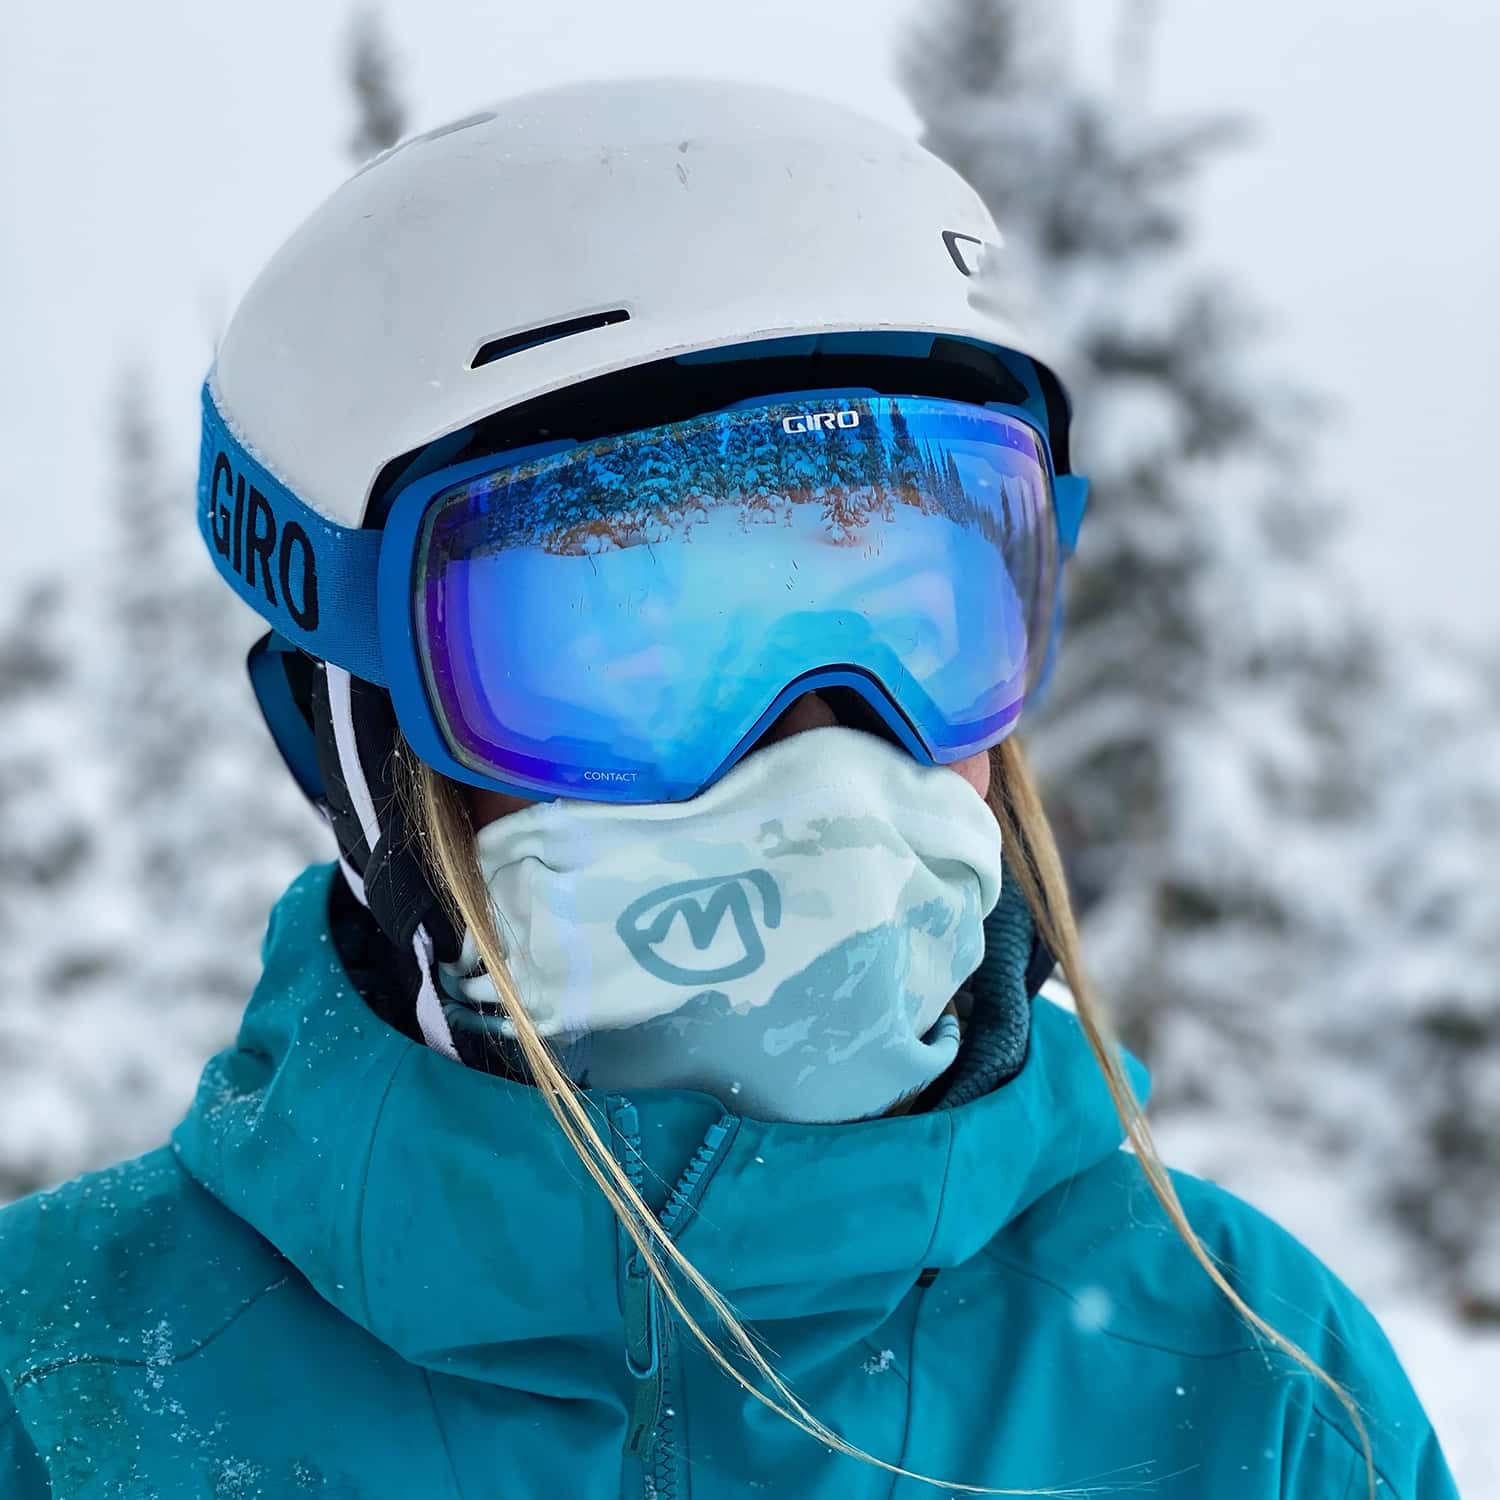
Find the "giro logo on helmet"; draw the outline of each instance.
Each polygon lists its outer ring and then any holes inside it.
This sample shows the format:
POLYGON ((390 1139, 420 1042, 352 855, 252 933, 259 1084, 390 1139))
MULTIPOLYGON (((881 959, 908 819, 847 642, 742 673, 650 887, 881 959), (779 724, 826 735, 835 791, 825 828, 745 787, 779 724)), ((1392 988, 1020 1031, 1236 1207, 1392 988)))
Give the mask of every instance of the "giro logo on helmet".
POLYGON ((288 519, 279 525, 270 500, 242 473, 236 473, 228 456, 221 450, 216 454, 207 494, 208 522, 215 550, 251 588, 261 587, 270 606, 283 606, 300 628, 310 631, 317 628, 319 617, 317 566, 311 539, 297 520, 288 519))
POLYGON ((801 414, 785 417, 781 424, 784 432, 795 435, 819 431, 830 431, 836 428, 846 429, 859 427, 861 418, 857 411, 844 410, 836 412, 824 412, 801 414))

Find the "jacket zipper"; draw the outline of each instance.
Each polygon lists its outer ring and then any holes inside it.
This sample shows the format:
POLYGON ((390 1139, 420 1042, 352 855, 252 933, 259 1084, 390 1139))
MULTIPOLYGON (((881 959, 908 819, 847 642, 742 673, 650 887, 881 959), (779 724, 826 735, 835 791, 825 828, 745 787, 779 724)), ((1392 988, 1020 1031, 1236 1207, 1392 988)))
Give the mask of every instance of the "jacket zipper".
MULTIPOLYGON (((625 1250, 622 1298, 625 1321, 626 1365, 637 1385, 627 1430, 626 1451, 642 1460, 644 1500, 679 1500, 680 1474, 675 1436, 677 1418, 673 1360, 674 1332, 662 1308, 659 1290, 636 1246, 620 1228, 625 1250)), ((732 1137, 739 1123, 736 1116, 725 1114, 708 1131, 668 1196, 658 1219, 667 1238, 675 1238, 704 1187, 711 1164, 732 1137)), ((631 1183, 640 1191, 643 1181, 638 1112, 625 1096, 610 1096, 614 1125, 625 1145, 622 1164, 631 1183)))

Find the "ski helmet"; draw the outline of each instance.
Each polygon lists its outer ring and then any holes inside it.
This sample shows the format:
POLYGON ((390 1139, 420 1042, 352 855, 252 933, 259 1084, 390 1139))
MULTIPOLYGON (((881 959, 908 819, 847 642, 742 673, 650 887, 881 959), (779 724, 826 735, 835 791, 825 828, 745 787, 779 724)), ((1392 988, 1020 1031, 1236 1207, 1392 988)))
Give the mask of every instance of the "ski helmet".
MULTIPOLYGON (((696 388, 713 387, 714 399, 809 386, 792 372, 811 361, 845 375, 894 359, 942 393, 1025 404, 1046 430, 1058 476, 1068 473, 1068 398, 1015 309, 998 228, 976 191, 946 163, 896 130, 827 100, 760 85, 712 80, 646 79, 569 85, 512 99, 407 140, 376 157, 339 187, 278 250, 244 297, 220 343, 207 386, 221 419, 245 452, 317 513, 345 527, 380 526, 382 495, 426 468, 545 435, 560 409, 587 414, 599 434, 649 425, 696 388)), ((251 655, 262 708, 295 776, 332 822, 350 885, 394 944, 428 959, 457 945, 389 782, 397 725, 384 690, 268 639, 251 655)))

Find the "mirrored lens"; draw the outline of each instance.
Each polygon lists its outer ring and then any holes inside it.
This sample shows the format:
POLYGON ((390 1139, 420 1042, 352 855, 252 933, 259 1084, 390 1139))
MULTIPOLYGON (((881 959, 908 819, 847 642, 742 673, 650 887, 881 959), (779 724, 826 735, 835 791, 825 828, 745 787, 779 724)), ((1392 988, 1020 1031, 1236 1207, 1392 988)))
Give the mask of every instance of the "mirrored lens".
POLYGON ((788 685, 819 668, 848 667, 889 695, 936 761, 954 761, 996 742, 1012 727, 1044 662, 1057 584, 1056 528, 1046 456, 1037 432, 1019 418, 962 403, 911 397, 769 402, 588 444, 457 485, 433 502, 421 534, 413 600, 419 647, 431 700, 456 759, 478 772, 546 792, 636 803, 695 796, 788 685))

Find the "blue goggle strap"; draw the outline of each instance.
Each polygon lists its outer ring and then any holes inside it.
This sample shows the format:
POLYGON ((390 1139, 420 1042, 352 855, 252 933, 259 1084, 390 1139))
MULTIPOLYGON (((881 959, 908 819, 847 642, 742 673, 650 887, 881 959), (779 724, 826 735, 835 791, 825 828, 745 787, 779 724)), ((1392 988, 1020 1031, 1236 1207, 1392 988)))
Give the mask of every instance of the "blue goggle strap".
POLYGON ((1088 503, 1089 480, 1084 476, 1075 474, 1058 474, 1053 479, 1054 502, 1057 515, 1059 538, 1066 554, 1071 555, 1075 551, 1079 532, 1088 503))
POLYGON ((383 686, 386 681, 378 630, 377 585, 381 532, 340 526, 310 508, 254 458, 228 427, 206 381, 202 392, 203 420, 198 483, 198 524, 213 563, 229 586, 286 641, 367 681, 383 686))
POLYGON ((270 631, 252 646, 247 657, 247 670, 259 708, 275 743, 293 777, 306 797, 315 803, 327 801, 314 730, 297 704, 283 663, 288 654, 295 653, 297 648, 270 631))

